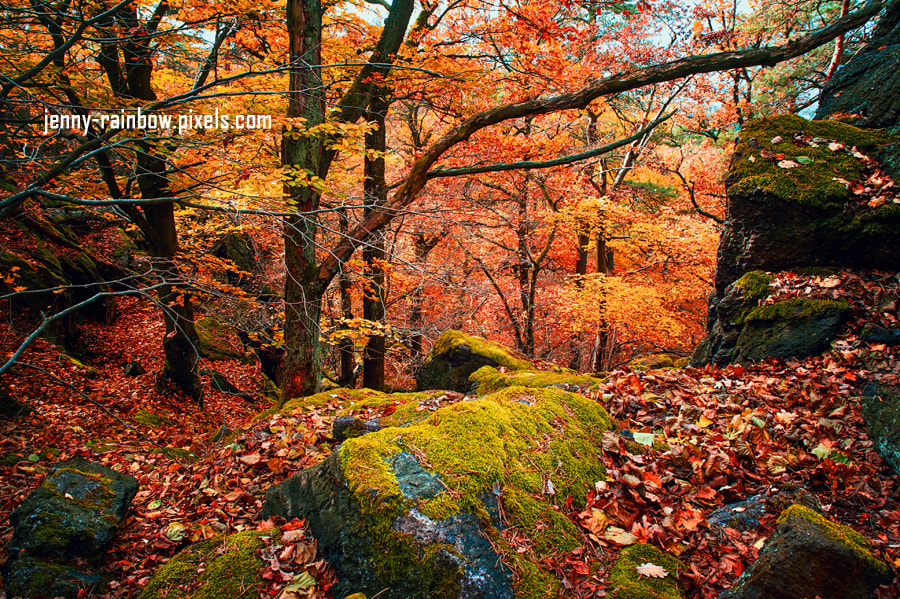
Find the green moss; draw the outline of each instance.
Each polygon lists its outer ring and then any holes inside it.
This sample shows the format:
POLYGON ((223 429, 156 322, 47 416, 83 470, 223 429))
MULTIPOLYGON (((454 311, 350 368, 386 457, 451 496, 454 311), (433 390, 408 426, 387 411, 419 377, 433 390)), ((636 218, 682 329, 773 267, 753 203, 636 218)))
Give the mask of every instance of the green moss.
POLYGON ((445 391, 432 391, 401 393, 386 393, 365 388, 361 389, 338 388, 307 397, 296 398, 285 402, 282 406, 272 408, 260 414, 257 419, 270 416, 276 413, 290 414, 301 413, 312 407, 323 407, 331 403, 335 405, 334 416, 354 416, 379 418, 382 426, 400 426, 421 420, 429 415, 437 405, 450 400, 445 391), (384 415, 385 410, 390 413, 384 415))
POLYGON ((503 373, 491 366, 484 366, 470 375, 468 380, 475 385, 477 394, 482 395, 496 391, 506 387, 519 386, 538 388, 551 387, 557 387, 569 390, 582 389, 586 390, 596 389, 602 381, 596 378, 571 372, 552 372, 533 370, 520 370, 508 373, 503 373))
POLYGON ((851 528, 833 522, 808 507, 795 503, 783 511, 776 520, 778 525, 793 517, 805 520, 819 528, 831 539, 847 546, 864 561, 881 572, 888 572, 888 565, 873 555, 870 549, 870 544, 864 536, 851 528))
POLYGON ((757 270, 746 273, 739 279, 732 284, 741 290, 743 297, 746 302, 757 302, 766 298, 770 295, 771 291, 769 285, 775 277, 772 274, 757 270))
MULTIPOLYGON (((46 477, 41 486, 52 492, 58 496, 90 510, 107 511, 113 506, 116 496, 112 489, 112 481, 108 478, 99 473, 89 472, 72 468, 59 468, 54 476, 46 477), (73 497, 69 492, 57 488, 57 477, 66 473, 71 473, 94 481, 97 486, 81 487, 87 492, 82 496, 73 497)), ((117 520, 113 518, 111 524, 117 524, 117 520)))
POLYGON ((830 300, 810 298, 793 298, 772 304, 758 307, 750 312, 745 318, 745 322, 766 321, 788 321, 796 319, 804 319, 809 317, 831 313, 840 313, 849 309, 849 304, 843 300, 830 300))
POLYGON ((657 354, 645 354, 637 357, 628 362, 628 366, 634 370, 641 371, 652 369, 670 368, 674 367, 674 359, 668 354, 661 353, 657 354))
POLYGON ((161 566, 140 595, 138 599, 217 599, 225 597, 256 597, 263 586, 257 571, 265 566, 258 553, 263 544, 262 537, 281 534, 275 529, 268 531, 246 531, 226 537, 219 537, 190 546, 161 566))
POLYGON ((516 599, 540 599, 560 596, 561 583, 553 575, 542 569, 534 563, 514 553, 512 557, 515 563, 517 575, 514 585, 516 599))
POLYGON ((499 343, 479 337, 469 335, 460 331, 450 330, 443 333, 435 343, 430 355, 435 355, 447 353, 462 345, 468 346, 473 354, 485 357, 494 361, 500 366, 515 370, 529 369, 532 364, 524 358, 513 355, 510 349, 499 343))
POLYGON ((605 478, 604 468, 597 458, 601 433, 614 425, 602 406, 579 395, 553 388, 511 387, 480 399, 456 403, 439 409, 423 420, 403 428, 389 428, 346 441, 340 448, 340 457, 349 487, 366 515, 373 538, 395 545, 404 543, 402 539, 386 538, 396 518, 414 503, 429 517, 442 519, 460 512, 473 513, 485 520, 489 519, 482 497, 497 487, 510 526, 519 526, 531 534, 534 546, 545 553, 570 550, 578 546, 577 529, 552 503, 562 503, 569 496, 581 500, 597 480, 605 478), (392 456, 412 448, 422 453, 425 468, 437 474, 447 489, 431 499, 405 499, 390 465, 392 456), (544 495, 547 479, 553 484, 555 495, 544 495))
POLYGON ((204 357, 211 360, 227 360, 231 359, 243 361, 248 361, 242 349, 237 349, 239 342, 227 325, 212 317, 203 317, 196 320, 195 325, 198 337, 198 351, 204 357))
POLYGON ((863 163, 844 151, 831 152, 827 142, 833 140, 843 144, 848 150, 855 145, 862 153, 871 152, 893 140, 892 135, 876 130, 864 130, 836 121, 807 121, 795 115, 782 115, 749 122, 744 128, 729 171, 729 179, 735 182, 730 193, 747 194, 759 189, 786 200, 791 200, 801 205, 820 208, 841 205, 848 199, 845 185, 834 178, 842 178, 849 181, 861 177, 863 170, 863 163), (799 167, 788 169, 778 167, 776 163, 762 158, 760 154, 763 150, 784 154, 783 159, 802 163, 799 167), (826 140, 815 147, 793 144, 793 134, 800 131, 811 137, 826 140), (777 137, 783 138, 779 144, 773 144, 771 140, 777 137))
POLYGON ((640 543, 625 548, 621 552, 617 561, 612 570, 608 579, 608 584, 611 590, 611 596, 616 599, 679 599, 683 596, 677 587, 677 572, 684 567, 682 562, 650 545, 640 543), (663 578, 648 577, 639 575, 636 568, 646 563, 650 563, 663 568, 669 574, 663 578))
POLYGON ((132 418, 134 421, 144 426, 155 428, 165 424, 170 424, 171 422, 169 418, 165 416, 152 413, 144 410, 139 410, 132 418))

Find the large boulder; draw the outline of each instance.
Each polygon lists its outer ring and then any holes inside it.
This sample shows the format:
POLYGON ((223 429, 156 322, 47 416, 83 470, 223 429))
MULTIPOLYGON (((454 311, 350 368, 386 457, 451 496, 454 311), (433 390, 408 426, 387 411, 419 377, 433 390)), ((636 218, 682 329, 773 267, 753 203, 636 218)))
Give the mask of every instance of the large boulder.
MULTIPOLYGON (((553 388, 511 387, 487 396, 419 412, 419 419, 406 426, 393 426, 344 441, 326 461, 268 489, 263 517, 305 518, 318 541, 321 552, 335 566, 340 581, 335 589, 336 598, 359 591, 385 599, 441 597, 499 598, 556 596, 561 584, 552 573, 528 555, 570 551, 579 546, 577 527, 559 509, 569 496, 579 502, 605 473, 598 458, 601 434, 614 424, 602 406, 582 396, 553 388), (528 538, 522 541, 534 548, 534 554, 512 551, 502 532, 513 527, 528 538), (513 560, 512 568, 503 560, 513 560)), ((413 401, 404 420, 415 413, 413 401)))
POLYGON ((900 474, 900 393, 896 387, 868 384, 865 389, 861 404, 861 414, 866 424, 869 434, 878 452, 896 473, 900 474))
POLYGON ((14 532, 8 546, 10 557, 3 569, 9 595, 28 597, 45 595, 72 598, 77 596, 80 588, 99 584, 100 578, 96 571, 137 491, 139 483, 134 478, 79 458, 73 458, 53 466, 44 481, 8 516, 14 532))
POLYGON ((715 284, 717 297, 723 297, 726 287, 751 270, 777 271, 808 266, 830 266, 867 269, 900 270, 900 254, 894 250, 900 240, 900 205, 889 202, 877 207, 859 201, 848 190, 848 184, 865 176, 866 161, 853 155, 852 148, 866 155, 873 155, 881 148, 900 141, 897 134, 861 129, 836 121, 807 121, 792 114, 749 122, 742 131, 726 178, 728 223, 720 239, 715 284))
POLYGON ((889 583, 893 577, 888 565, 874 556, 866 539, 851 528, 833 523, 809 508, 794 504, 779 515, 777 529, 751 567, 738 579, 733 587, 720 595, 720 599, 795 599, 801 597, 818 597, 822 599, 870 599, 878 586, 889 583))
POLYGON ((470 375, 483 366, 502 367, 508 370, 522 370, 530 368, 531 364, 525 356, 493 341, 456 331, 450 330, 440 336, 416 376, 417 390, 446 389, 467 393, 471 386, 469 379, 470 375))
POLYGON ((896 0, 889 3, 876 28, 869 43, 846 64, 842 66, 822 90, 815 118, 819 119, 836 114, 856 114, 862 117, 860 124, 875 128, 885 128, 900 125, 900 2, 896 0))

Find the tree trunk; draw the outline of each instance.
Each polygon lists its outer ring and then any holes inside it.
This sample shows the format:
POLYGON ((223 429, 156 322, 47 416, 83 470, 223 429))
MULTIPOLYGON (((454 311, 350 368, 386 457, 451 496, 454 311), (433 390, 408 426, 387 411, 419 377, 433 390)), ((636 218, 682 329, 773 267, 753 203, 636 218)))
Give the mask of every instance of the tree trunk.
MULTIPOLYGON (((364 162, 364 199, 366 216, 382 207, 387 200, 384 153, 386 149, 386 113, 390 105, 385 94, 389 91, 381 88, 373 98, 370 107, 371 116, 368 121, 377 127, 366 134, 366 156, 364 162)), ((363 297, 363 308, 364 318, 369 321, 383 323, 385 318, 385 279, 384 262, 386 257, 383 231, 377 231, 363 250, 363 256, 369 287, 363 297)), ((386 342, 384 334, 371 334, 368 339, 363 358, 363 386, 374 390, 383 391, 385 386, 385 352, 386 342)))
MULTIPOLYGON (((321 281, 315 252, 320 194, 310 186, 285 184, 284 193, 297 215, 285 218, 283 233, 285 252, 285 340, 286 353, 282 368, 282 399, 313 394, 319 391, 323 357, 319 340, 321 306, 327 283, 321 281)), ((311 127, 323 123, 325 111, 324 92, 321 73, 322 9, 319 0, 287 0, 287 22, 290 61, 287 117, 305 117, 305 127, 311 127)), ((318 176, 322 173, 323 143, 319 137, 285 135, 282 140, 282 163, 286 169, 303 169, 318 176)))
MULTIPOLYGON (((344 387, 351 387, 355 386, 354 344, 352 338, 342 338, 339 342, 338 347, 340 363, 339 386, 344 387)), ((342 270, 339 276, 340 309, 342 319, 348 320, 353 318, 351 289, 352 285, 347 272, 342 270)), ((339 212, 339 230, 342 235, 348 233, 349 227, 346 211, 342 208, 339 212)))

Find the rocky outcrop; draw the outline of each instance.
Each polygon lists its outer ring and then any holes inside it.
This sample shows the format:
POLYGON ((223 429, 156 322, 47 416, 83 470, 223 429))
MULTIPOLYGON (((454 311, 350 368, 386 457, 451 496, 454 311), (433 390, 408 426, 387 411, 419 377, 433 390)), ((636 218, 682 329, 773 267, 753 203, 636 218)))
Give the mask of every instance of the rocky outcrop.
POLYGON ((424 363, 416 374, 417 390, 447 389, 465 393, 470 390, 469 376, 483 366, 502 367, 509 370, 522 370, 530 368, 531 364, 524 355, 515 352, 498 343, 452 330, 444 333, 439 337, 424 363))
POLYGON ((4 575, 10 596, 32 597, 49 596, 75 599, 81 589, 91 589, 100 583, 99 566, 138 488, 137 479, 79 458, 74 458, 55 465, 40 486, 26 497, 23 503, 11 513, 9 519, 14 531, 8 547, 10 556, 4 567, 4 575))
POLYGON ((498 598, 524 596, 555 596, 561 584, 545 566, 509 548, 500 531, 512 526, 526 536, 536 555, 574 550, 579 545, 577 528, 559 509, 566 497, 582 498, 605 473, 598 458, 602 432, 613 425, 602 406, 579 395, 552 388, 511 387, 482 398, 452 403, 433 411, 421 409, 423 399, 395 405, 388 417, 411 421, 407 426, 393 426, 344 441, 326 461, 268 489, 263 517, 305 518, 318 541, 321 552, 335 566, 340 581, 334 596, 360 591, 387 599, 439 597, 498 598), (504 559, 511 559, 518 575, 516 583, 504 559))
POLYGON ((862 177, 867 164, 852 153, 852 148, 865 155, 874 155, 879 149, 899 141, 898 136, 880 131, 862 130, 837 121, 807 121, 792 114, 749 122, 741 133, 726 179, 728 224, 720 237, 715 284, 717 298, 723 298, 726 287, 748 272, 756 269, 773 272, 809 266, 828 266, 869 269, 900 270, 900 254, 894 250, 900 240, 900 205, 889 202, 876 207, 852 199, 847 184, 862 177))
POLYGON ((861 116, 857 124, 875 128, 885 128, 900 125, 900 2, 896 0, 890 2, 881 17, 869 43, 846 64, 842 66, 822 90, 815 118, 820 119, 837 114, 852 114, 861 116))
POLYGON ((224 276, 229 284, 249 289, 255 278, 261 269, 253 239, 248 233, 241 231, 231 231, 213 245, 209 252, 215 256, 227 260, 224 276))
POLYGON ((890 582, 893 577, 887 565, 872 554, 867 539, 850 528, 833 523, 811 509, 794 504, 779 515, 778 527, 754 563, 737 581, 733 587, 720 595, 720 599, 795 599, 799 597, 818 597, 822 599, 870 599, 878 586, 890 582))

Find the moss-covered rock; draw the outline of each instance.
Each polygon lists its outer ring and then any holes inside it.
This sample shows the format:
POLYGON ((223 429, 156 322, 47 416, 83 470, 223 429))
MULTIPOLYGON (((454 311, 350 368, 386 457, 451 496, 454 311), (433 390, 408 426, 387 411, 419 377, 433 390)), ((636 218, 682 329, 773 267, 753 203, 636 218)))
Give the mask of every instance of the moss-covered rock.
POLYGON ((171 423, 170 419, 164 415, 157 414, 144 410, 140 410, 133 415, 132 419, 139 424, 140 424, 149 428, 157 428, 163 425, 167 425, 171 423))
POLYGON ((707 327, 708 332, 706 337, 696 348, 691 360, 696 365, 714 364, 725 365, 732 361, 736 344, 743 328, 746 315, 759 306, 760 302, 767 298, 771 292, 769 285, 774 278, 773 274, 760 271, 751 271, 746 273, 733 283, 725 288, 723 296, 719 298, 713 293, 710 297, 707 327))
POLYGON ((554 387, 573 392, 595 389, 602 381, 597 378, 572 372, 559 372, 530 370, 520 370, 504 373, 491 366, 483 366, 468 377, 472 390, 479 395, 483 395, 494 392, 507 387, 518 386, 537 388, 554 387))
POLYGON ((881 128, 900 126, 900 72, 896 67, 900 60, 900 4, 890 3, 881 16, 870 41, 845 64, 838 71, 832 79, 827 82, 820 95, 816 118, 842 113, 859 114, 865 126, 881 128))
POLYGON ((536 552, 569 551, 579 545, 577 529, 558 507, 570 496, 579 502, 605 473, 598 457, 601 433, 614 425, 603 407, 587 398, 555 388, 510 387, 482 398, 449 404, 404 427, 393 426, 345 441, 325 462, 269 489, 264 514, 306 518, 325 555, 338 569, 341 581, 336 593, 358 591, 374 594, 389 587, 383 598, 463 597, 553 597, 560 583, 539 563, 513 551, 509 553, 516 562, 515 571, 524 573, 517 583, 492 546, 507 547, 499 531, 509 525, 524 531, 536 552))
POLYGON ((900 474, 900 394, 896 387, 870 384, 865 389, 865 393, 861 403, 861 413, 865 421, 866 426, 878 452, 896 473, 900 474))
POLYGON ((666 353, 651 353, 641 355, 634 358, 628 362, 628 366, 634 370, 638 370, 643 371, 652 369, 673 368, 676 363, 672 356, 666 353))
POLYGON ((869 599, 879 585, 888 583, 893 577, 888 566, 873 555, 867 540, 851 528, 833 523, 812 509, 799 505, 791 505, 778 517, 778 527, 755 562, 738 580, 733 587, 721 595, 721 599, 795 599, 799 597, 819 597, 823 599, 869 599))
POLYGON ((677 576, 679 571, 684 568, 684 564, 677 559, 648 544, 640 543, 623 548, 608 578, 608 585, 613 599, 681 599, 682 595, 677 585, 677 576), (638 568, 646 563, 663 568, 667 575, 660 577, 644 576, 639 573, 638 568))
POLYGON ((439 337, 425 362, 416 374, 417 390, 448 389, 465 393, 470 389, 469 376, 483 366, 501 367, 510 370, 523 370, 531 368, 531 364, 526 357, 496 342, 451 330, 444 333, 439 337))
POLYGON ((770 356, 783 358, 804 357, 817 354, 827 349, 849 309, 849 305, 844 301, 804 298, 794 298, 759 307, 751 311, 744 319, 744 325, 735 347, 734 361, 758 361, 770 356))
POLYGON ((160 568, 140 594, 138 599, 218 599, 244 597, 258 597, 265 585, 258 571, 266 566, 259 555, 264 543, 263 537, 276 537, 280 534, 278 529, 264 531, 247 531, 211 539, 187 547, 160 568))
POLYGON ((88 571, 84 568, 30 557, 15 560, 5 569, 7 580, 7 591, 11 597, 19 597, 23 599, 42 599, 46 597, 77 599, 82 591, 90 594, 99 589, 103 578, 96 572, 88 571))
POLYGON ((716 293, 721 298, 726 287, 750 270, 776 271, 795 267, 824 265, 857 268, 876 268, 900 270, 900 256, 893 249, 900 240, 900 206, 889 203, 878 208, 863 206, 851 198, 845 182, 863 176, 864 163, 848 152, 853 147, 866 154, 875 154, 880 148, 900 141, 898 135, 880 131, 859 129, 838 121, 807 121, 794 115, 782 115, 749 122, 742 131, 726 179, 729 224, 721 236, 717 260, 716 293), (843 144, 847 150, 832 151, 828 145, 832 141, 843 144), (777 164, 788 159, 800 166, 785 169, 777 164), (798 134, 816 145, 793 142, 798 134))
POLYGON ((198 336, 198 353, 203 357, 210 360, 230 360, 249 361, 240 340, 228 325, 211 316, 206 316, 196 320, 195 325, 198 336))
POLYGON ((137 479, 79 458, 74 458, 54 465, 40 486, 26 497, 23 503, 10 514, 9 519, 14 531, 9 544, 10 558, 3 569, 9 589, 54 588, 74 589, 67 597, 77 597, 79 587, 95 581, 93 569, 98 567, 138 489, 137 479), (54 564, 65 566, 77 562, 81 564, 71 572, 69 568, 57 568, 54 564), (19 560, 32 560, 18 565, 19 560))

